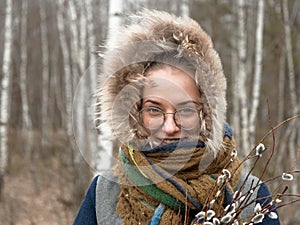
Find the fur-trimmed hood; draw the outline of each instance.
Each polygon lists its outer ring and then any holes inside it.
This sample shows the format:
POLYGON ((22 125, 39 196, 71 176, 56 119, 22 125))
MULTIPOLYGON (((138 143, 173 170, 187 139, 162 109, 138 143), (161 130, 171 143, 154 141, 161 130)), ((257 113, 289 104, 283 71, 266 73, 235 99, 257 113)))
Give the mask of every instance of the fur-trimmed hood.
POLYGON ((116 35, 116 41, 108 40, 106 52, 99 54, 104 58, 101 67, 100 82, 97 97, 96 123, 98 128, 105 124, 110 126, 114 135, 120 142, 126 142, 131 140, 138 136, 140 127, 136 123, 136 116, 138 109, 136 103, 140 101, 144 77, 143 74, 148 61, 152 61, 160 54, 168 52, 174 54, 176 58, 185 57, 195 69, 195 80, 203 96, 199 101, 203 105, 202 126, 201 135, 205 142, 207 147, 215 153, 218 151, 223 139, 223 129, 225 121, 226 107, 225 93, 226 91, 226 81, 219 56, 213 47, 211 39, 203 30, 197 22, 189 18, 177 17, 165 12, 148 10, 144 10, 132 17, 130 25, 122 28, 116 35))

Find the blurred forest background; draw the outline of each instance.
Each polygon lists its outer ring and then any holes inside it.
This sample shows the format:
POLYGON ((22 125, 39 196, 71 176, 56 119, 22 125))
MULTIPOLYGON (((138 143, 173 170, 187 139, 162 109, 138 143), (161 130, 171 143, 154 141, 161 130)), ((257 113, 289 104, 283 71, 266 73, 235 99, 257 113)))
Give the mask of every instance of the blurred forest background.
MULTIPOLYGON (((300 58, 300 1, 296 0, 123 0, 0 0, 0 81, 1 85, 0 116, 0 223, 5 225, 26 224, 71 224, 86 190, 93 176, 101 171, 101 159, 97 156, 98 152, 105 150, 105 144, 99 145, 93 127, 90 104, 101 62, 95 52, 104 44, 107 37, 115 35, 118 26, 128 23, 128 14, 144 8, 164 10, 182 16, 191 16, 210 34, 217 50, 220 54, 228 81, 228 121, 231 125, 237 140, 239 153, 243 158, 270 129, 270 120, 273 126, 299 113, 300 105, 300 58), (86 94, 82 94, 78 89, 79 81, 86 94), (82 143, 77 137, 84 137, 82 143), (80 82, 80 78, 85 77, 84 81, 80 82)), ((299 169, 300 161, 300 123, 298 118, 281 126, 275 133, 275 152, 263 179, 273 177, 291 169, 299 169)), ((280 211, 282 224, 291 225, 299 224, 300 203, 296 203, 280 211)), ((289 188, 289 193, 300 193, 300 178, 295 177, 289 188)), ((254 172, 259 175, 268 159, 264 156, 254 172)), ((268 138, 263 143, 272 150, 272 138, 268 138)))

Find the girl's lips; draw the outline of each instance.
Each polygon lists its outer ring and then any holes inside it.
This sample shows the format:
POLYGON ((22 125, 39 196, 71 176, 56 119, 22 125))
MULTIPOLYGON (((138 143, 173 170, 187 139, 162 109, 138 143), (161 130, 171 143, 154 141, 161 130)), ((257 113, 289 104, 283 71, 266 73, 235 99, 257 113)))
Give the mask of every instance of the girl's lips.
POLYGON ((155 141, 158 145, 162 145, 169 144, 171 143, 185 140, 185 138, 176 138, 172 139, 156 139, 156 141, 155 141))
POLYGON ((152 144, 156 145, 154 146, 159 146, 168 144, 176 142, 188 141, 191 140, 190 137, 187 136, 183 137, 165 138, 161 138, 153 136, 150 139, 152 140, 152 144))

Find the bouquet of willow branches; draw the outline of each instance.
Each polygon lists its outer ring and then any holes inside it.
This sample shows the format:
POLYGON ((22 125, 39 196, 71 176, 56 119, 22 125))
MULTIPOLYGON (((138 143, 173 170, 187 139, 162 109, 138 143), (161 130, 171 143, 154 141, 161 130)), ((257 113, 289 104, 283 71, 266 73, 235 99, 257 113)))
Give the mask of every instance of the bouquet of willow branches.
MULTIPOLYGON (((239 166, 242 166, 247 160, 254 160, 254 161, 247 174, 244 182, 234 194, 231 203, 226 207, 222 213, 217 215, 213 209, 212 211, 212 206, 225 188, 227 183, 231 179, 232 175, 224 166, 221 176, 217 177, 215 188, 218 191, 210 193, 216 193, 215 196, 210 196, 206 199, 213 199, 206 202, 201 212, 196 215, 197 221, 193 224, 198 225, 202 224, 205 225, 215 225, 224 224, 239 225, 238 217, 242 212, 242 210, 248 207, 252 204, 254 204, 252 215, 242 225, 253 225, 262 222, 265 217, 269 217, 271 219, 277 219, 278 217, 276 211, 281 208, 288 205, 300 202, 300 193, 294 194, 288 193, 289 185, 286 183, 295 181, 294 178, 300 171, 296 170, 286 171, 279 175, 263 181, 266 184, 276 183, 276 188, 270 193, 272 195, 261 198, 254 197, 254 192, 262 182, 262 178, 267 170, 269 166, 275 150, 275 138, 274 131, 289 121, 298 117, 298 115, 286 120, 274 127, 271 126, 271 130, 265 134, 263 138, 259 142, 241 162, 239 166), (252 179, 250 187, 245 192, 244 186, 248 178, 250 179, 251 175, 250 175, 256 167, 261 159, 263 154, 267 154, 268 151, 267 160, 256 182, 252 179), (270 134, 272 138, 272 147, 267 149, 263 143, 270 134), (257 203, 257 201, 264 202, 263 204, 257 203)), ((233 159, 238 154, 235 150, 232 154, 233 159)))

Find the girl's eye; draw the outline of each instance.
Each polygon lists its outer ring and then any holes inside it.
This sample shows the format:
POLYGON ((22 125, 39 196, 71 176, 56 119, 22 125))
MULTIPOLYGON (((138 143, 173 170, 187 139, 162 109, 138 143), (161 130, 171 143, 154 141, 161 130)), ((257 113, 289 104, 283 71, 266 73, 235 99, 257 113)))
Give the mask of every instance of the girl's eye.
POLYGON ((180 114, 180 115, 185 116, 196 114, 197 114, 197 110, 193 108, 183 108, 176 111, 180 114))
POLYGON ((158 108, 150 107, 149 108, 145 108, 143 109, 144 113, 145 113, 150 116, 160 116, 164 113, 158 108))
POLYGON ((146 110, 150 113, 159 113, 162 111, 160 109, 156 108, 149 108, 146 110))
POLYGON ((186 112, 194 112, 195 110, 196 109, 188 108, 184 108, 180 109, 177 111, 185 113, 186 112))

